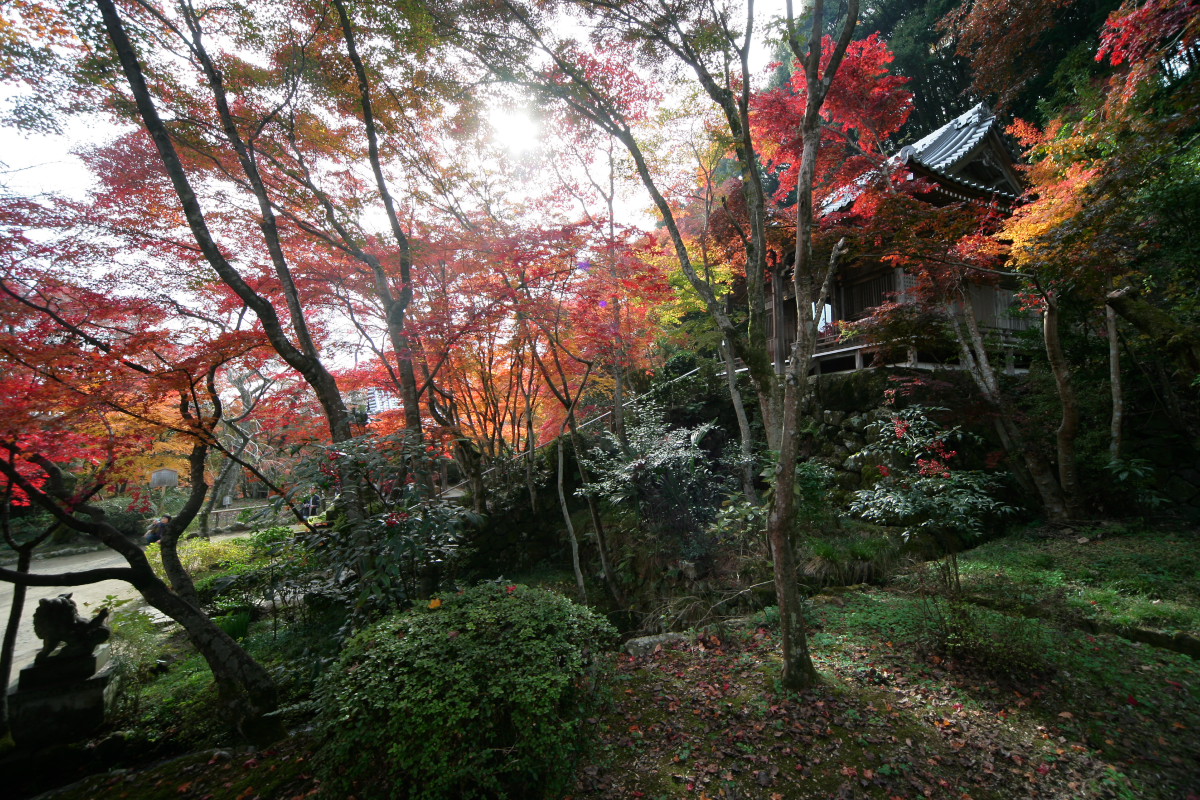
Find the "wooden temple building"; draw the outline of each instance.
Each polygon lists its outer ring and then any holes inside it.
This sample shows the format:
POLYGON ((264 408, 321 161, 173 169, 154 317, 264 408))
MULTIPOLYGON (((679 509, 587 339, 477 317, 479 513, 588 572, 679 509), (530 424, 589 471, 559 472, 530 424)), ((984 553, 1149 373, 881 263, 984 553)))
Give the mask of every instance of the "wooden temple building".
MULTIPOLYGON (((1017 203, 1022 190, 1012 155, 1002 138, 995 114, 982 102, 894 155, 891 164, 907 171, 908 180, 926 179, 935 186, 925 199, 937 205, 971 201, 995 204, 1007 210, 1017 203)), ((860 320, 873 308, 887 302, 903 302, 904 294, 913 287, 913 278, 900 269, 883 264, 864 267, 861 263, 841 270, 836 277, 830 305, 822 325, 831 328, 831 322, 860 320)), ((980 325, 1004 337, 1033 324, 1028 319, 1013 315, 1014 295, 1013 289, 982 284, 971 287, 971 301, 980 325)), ((773 359, 780 370, 783 364, 777 354, 786 359, 795 330, 795 311, 790 276, 773 274, 768 291, 769 333, 773 359), (774 326, 775 319, 784 319, 784 326, 774 326)), ((874 347, 862 341, 845 340, 832 333, 819 340, 814 367, 818 374, 859 369, 879 362, 874 347)), ((852 204, 858 193, 851 187, 828 201, 820 210, 822 214, 833 213, 852 204)), ((904 360, 888 362, 916 366, 933 365, 927 355, 910 350, 904 360)))

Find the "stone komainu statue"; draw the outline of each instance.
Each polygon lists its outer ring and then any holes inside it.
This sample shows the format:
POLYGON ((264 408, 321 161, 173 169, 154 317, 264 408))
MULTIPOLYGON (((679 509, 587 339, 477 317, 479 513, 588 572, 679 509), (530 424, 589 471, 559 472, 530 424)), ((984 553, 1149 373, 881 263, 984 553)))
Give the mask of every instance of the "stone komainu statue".
POLYGON ((110 635, 110 630, 103 625, 108 613, 108 608, 102 609, 89 621, 79 615, 75 602, 71 598, 71 593, 41 599, 33 617, 34 632, 45 644, 34 660, 40 662, 49 657, 61 642, 65 645, 60 655, 66 657, 90 655, 96 646, 106 641, 110 635))

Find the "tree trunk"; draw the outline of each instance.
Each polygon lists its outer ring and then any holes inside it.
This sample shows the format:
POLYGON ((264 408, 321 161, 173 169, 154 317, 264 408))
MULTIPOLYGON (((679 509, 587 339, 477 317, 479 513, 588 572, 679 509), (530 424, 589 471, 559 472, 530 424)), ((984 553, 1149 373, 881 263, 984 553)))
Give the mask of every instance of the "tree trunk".
POLYGON ((797 426, 786 422, 799 414, 798 388, 790 381, 785 387, 783 408, 785 427, 779 453, 773 502, 768 516, 767 535, 773 562, 773 572, 780 618, 783 660, 781 681, 785 689, 796 691, 806 689, 819 681, 819 676, 812 662, 808 647, 805 617, 798 586, 792 538, 796 526, 794 489, 798 439, 797 426))
MULTIPOLYGON (((27 587, 17 583, 13 588, 12 602, 0 652, 0 717, 0 740, 6 738, 10 732, 8 706, 8 690, 15 654, 15 644, 24 608, 27 587)), ((17 573, 29 573, 32 557, 32 547, 22 547, 17 550, 18 558, 16 569, 17 573)))
POLYGON ((271 675, 235 641, 195 606, 173 593, 151 573, 148 578, 144 574, 134 583, 148 603, 181 625, 191 641, 211 669, 224 709, 241 733, 252 743, 263 745, 276 741, 284 735, 280 721, 264 716, 277 708, 277 688, 271 675))
POLYGON ((807 397, 810 367, 814 356, 819 320, 823 314, 835 266, 844 242, 838 242, 824 271, 813 262, 812 241, 814 227, 813 190, 821 136, 820 111, 857 25, 858 0, 849 0, 846 19, 833 50, 828 53, 824 76, 821 71, 825 17, 823 0, 815 0, 809 9, 811 23, 806 52, 802 50, 790 11, 786 20, 788 46, 803 66, 807 90, 805 114, 801 125, 802 153, 796 191, 796 246, 792 280, 797 311, 795 337, 785 375, 780 413, 779 453, 774 497, 768 519, 768 537, 772 553, 782 635, 783 661, 782 684, 789 690, 803 690, 820 680, 808 650, 804 611, 800 601, 791 539, 796 527, 795 480, 801 408, 807 397))
POLYGON ((199 610, 200 603, 192 577, 183 566, 178 556, 177 547, 179 537, 197 513, 207 493, 207 484, 205 480, 205 470, 208 447, 203 442, 197 441, 189 457, 191 489, 188 500, 170 524, 160 540, 160 555, 171 588, 180 599, 199 610))
POLYGON ((471 493, 473 511, 480 514, 486 512, 487 493, 483 475, 484 471, 484 457, 477 445, 456 425, 453 429, 455 435, 454 444, 454 459, 463 473, 466 477, 471 493))
MULTIPOLYGON (((185 218, 200 253, 220 278, 257 316, 271 345, 284 361, 299 372, 312 388, 325 414, 333 442, 343 441, 352 437, 350 419, 342 400, 336 381, 321 362, 311 341, 279 243, 272 209, 260 176, 233 121, 218 71, 203 50, 199 21, 193 13, 188 15, 188 24, 194 27, 190 44, 201 59, 225 130, 259 202, 262 218, 259 226, 288 301, 289 321, 298 338, 298 343, 293 343, 272 302, 255 290, 236 269, 215 241, 170 134, 156 108, 135 50, 112 0, 96 0, 105 28, 124 73, 140 118, 152 140, 183 209, 185 218)), ((345 499, 352 519, 360 517, 356 496, 352 490, 345 499)))
MULTIPOLYGON (((164 551, 164 565, 184 595, 190 593, 190 600, 173 590, 155 574, 142 548, 127 538, 107 522, 104 510, 85 502, 99 487, 81 499, 74 497, 61 469, 46 458, 34 455, 29 458, 47 474, 44 486, 37 487, 9 463, 0 460, 0 472, 61 525, 93 536, 125 559, 127 568, 104 568, 75 573, 36 575, 0 568, 0 578, 21 587, 82 585, 109 579, 125 580, 133 585, 150 604, 180 624, 210 667, 232 721, 252 742, 264 743, 283 734, 278 721, 264 718, 277 704, 276 687, 269 673, 198 608, 191 579, 176 558, 170 559, 164 551)), ((163 541, 174 538, 196 516, 205 495, 203 472, 207 449, 202 440, 197 441, 190 456, 193 484, 190 496, 163 541)))
POLYGON ((1046 459, 1020 428, 1014 410, 1002 393, 998 377, 993 368, 968 294, 963 292, 956 303, 948 299, 946 307, 958 345, 962 364, 975 383, 981 396, 996 415, 997 424, 1003 431, 1002 440, 1010 453, 1020 459, 1031 479, 1043 508, 1051 521, 1065 521, 1069 516, 1066 503, 1059 483, 1046 459))
POLYGON ((582 603, 587 603, 587 596, 586 587, 581 567, 578 540, 571 517, 564 490, 564 457, 562 436, 556 443, 557 457, 557 478, 556 483, 560 505, 564 519, 570 545, 573 569, 582 603))
POLYGON ((613 334, 617 345, 612 362, 612 371, 614 383, 612 417, 612 430, 622 448, 628 453, 629 445, 626 434, 624 408, 624 366, 627 353, 622 339, 622 323, 620 298, 617 288, 620 284, 615 255, 615 168, 613 153, 613 141, 610 136, 608 143, 607 157, 608 161, 608 189, 604 196, 606 201, 608 221, 607 260, 613 287, 612 304, 613 334))
POLYGON ((406 328, 406 315, 413 296, 411 243, 401 224, 384 174, 368 74, 358 52, 354 28, 345 4, 340 0, 333 0, 351 63, 358 83, 360 104, 368 147, 368 158, 376 183, 376 188, 385 210, 391 232, 400 256, 400 290, 398 296, 394 295, 378 258, 371 257, 371 266, 375 276, 376 291, 385 310, 387 326, 397 360, 406 429, 419 443, 423 438, 417 385, 413 359, 413 347, 406 328))
MULTIPOLYGON (((199 515, 200 535, 208 539, 211 535, 211 518, 216 505, 222 497, 232 490, 236 480, 237 474, 234 468, 237 464, 234 460, 226 457, 219 472, 203 510, 199 515)), ((236 454, 239 458, 244 449, 244 444, 236 454)))
POLYGON ((993 425, 1004 451, 1009 457, 1009 463, 1013 476, 1021 490, 1028 496, 1038 496, 1039 492, 1030 475, 1026 466, 1017 454, 1017 449, 1004 423, 999 417, 998 413, 993 418, 993 425))
POLYGON ((620 444, 627 452, 629 447, 625 426, 624 411, 624 367, 619 363, 615 363, 612 368, 614 383, 612 419, 612 431, 620 444))
POLYGON ((994 405, 1010 441, 1016 447, 1016 453, 1023 463, 1032 481, 1047 517, 1053 522, 1065 522, 1072 518, 1057 478, 1050 464, 1038 449, 1036 444, 1031 442, 1020 428, 1008 403, 1002 400, 998 405, 994 405))
POLYGON ((532 403, 527 396, 527 437, 526 452, 524 456, 524 472, 527 490, 530 502, 530 511, 536 515, 539 511, 537 487, 534 474, 537 455, 537 447, 533 421, 533 410, 532 403))
POLYGON ((758 506, 759 499, 755 486, 755 477, 753 447, 753 436, 743 402, 741 393, 737 386, 737 377, 735 369, 735 362, 728 344, 723 340, 720 346, 720 353, 725 363, 727 383, 739 428, 741 465, 741 476, 743 493, 747 501, 758 506))
POLYGON ((1181 368, 1185 382, 1200 373, 1200 328, 1182 322, 1174 316, 1139 297, 1132 288, 1127 287, 1107 294, 1107 304, 1143 334, 1149 338, 1181 368))
POLYGON ((1047 293, 1043 315, 1043 334, 1049 364, 1054 377, 1061 410, 1061 419, 1056 434, 1056 445, 1058 465, 1059 483, 1069 518, 1078 518, 1082 516, 1075 445, 1079 426, 1079 412, 1077 399, 1072 385, 1069 366, 1059 336, 1059 310, 1057 296, 1047 293))
MULTIPOLYGON (((585 496, 593 526, 605 584, 618 608, 625 608, 625 602, 615 575, 611 568, 608 556, 606 537, 597 501, 594 496, 585 491, 585 496)), ((581 437, 579 433, 573 406, 568 412, 567 421, 570 432, 570 437, 582 486, 585 490, 590 482, 582 460, 581 437)))
POLYGON ((184 600, 155 575, 143 552, 107 523, 78 521, 80 530, 91 533, 124 557, 129 566, 55 575, 27 574, 0 568, 0 579, 15 583, 14 590, 30 585, 47 586, 81 585, 114 578, 130 582, 148 603, 182 626, 189 639, 208 664, 221 694, 223 708, 233 722, 253 743, 264 744, 280 737, 283 733, 278 721, 263 718, 277 706, 277 691, 271 675, 235 641, 194 605, 184 600))
POLYGON ((1106 331, 1108 342, 1109 372, 1111 396, 1111 406, 1109 456, 1111 462, 1117 462, 1121 459, 1124 406, 1121 372, 1120 345, 1116 311, 1110 306, 1106 304, 1106 331))

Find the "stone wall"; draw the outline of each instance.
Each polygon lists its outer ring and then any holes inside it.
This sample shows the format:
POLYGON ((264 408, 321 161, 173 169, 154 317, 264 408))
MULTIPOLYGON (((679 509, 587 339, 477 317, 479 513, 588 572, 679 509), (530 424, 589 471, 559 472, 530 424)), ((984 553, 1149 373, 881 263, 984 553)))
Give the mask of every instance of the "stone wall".
POLYGON ((878 461, 857 455, 872 438, 868 426, 872 423, 890 416, 885 408, 876 408, 861 412, 847 412, 829 409, 821 412, 821 421, 811 429, 810 451, 813 459, 832 468, 835 472, 835 484, 839 489, 850 491, 871 483, 879 475, 875 467, 878 461))
MULTIPOLYGON (((948 370, 932 372, 898 368, 881 368, 821 376, 816 379, 815 392, 820 411, 817 419, 811 420, 805 430, 808 456, 834 469, 836 487, 845 492, 871 485, 878 477, 878 460, 857 455, 872 438, 870 426, 877 421, 890 419, 893 415, 892 407, 887 404, 885 392, 906 385, 910 387, 900 402, 943 407, 963 407, 969 400, 971 387, 966 384, 966 377, 962 372, 948 370), (904 382, 918 380, 916 387, 904 382)), ((986 437, 991 436, 991 430, 981 429, 976 432, 986 437)))

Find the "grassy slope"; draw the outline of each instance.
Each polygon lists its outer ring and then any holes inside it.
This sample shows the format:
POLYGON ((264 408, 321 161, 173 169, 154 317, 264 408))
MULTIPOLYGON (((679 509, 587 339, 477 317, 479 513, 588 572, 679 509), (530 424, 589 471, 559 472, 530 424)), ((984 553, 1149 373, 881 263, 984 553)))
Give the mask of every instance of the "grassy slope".
MULTIPOLYGON (((802 697, 783 696, 774 688, 778 646, 770 626, 710 632, 641 660, 612 655, 611 709, 593 722, 597 748, 579 767, 576 799, 591 798, 971 798, 1200 798, 1200 672, 1195 661, 1175 653, 1075 629, 1081 617, 1196 632, 1197 582, 1194 533, 1159 533, 1134 529, 1047 538, 1033 534, 994 541, 962 557, 964 590, 990 608, 928 600, 916 591, 916 577, 885 589, 856 589, 815 598, 812 643, 825 684, 802 697)), ((65 798, 107 796, 132 798, 301 797, 318 788, 306 770, 305 743, 299 739, 276 751, 250 756, 201 754, 138 773, 95 778, 65 798)), ((147 689, 145 712, 171 693, 176 720, 188 717, 185 694, 205 691, 178 664, 159 692, 147 689)), ((269 650, 290 650, 261 628, 250 637, 269 650)))
POLYGON ((878 798, 909 797, 960 798, 1183 798, 1200 793, 1200 698, 1195 663, 1185 657, 1113 638, 1061 633, 1033 623, 1036 649, 1001 648, 1004 655, 1026 659, 1006 671, 963 650, 950 658, 913 645, 925 621, 924 605, 914 598, 873 590, 849 593, 815 609, 813 646, 826 684, 800 697, 776 693, 771 676, 778 658, 770 632, 762 629, 663 651, 640 663, 623 657, 618 663, 615 711, 597 724, 602 749, 581 774, 581 797, 878 798))
POLYGON ((1026 608, 1037 615, 1062 621, 1089 620, 1169 632, 1200 633, 1200 534, 1194 530, 1157 530, 1134 526, 1112 526, 1055 535, 1044 531, 1035 531, 990 542, 962 556, 963 589, 1017 609, 1026 608))

